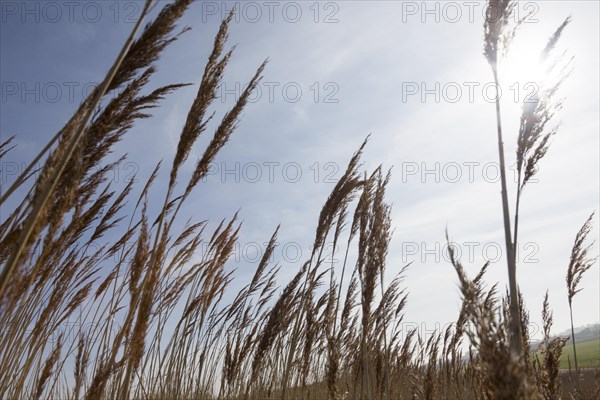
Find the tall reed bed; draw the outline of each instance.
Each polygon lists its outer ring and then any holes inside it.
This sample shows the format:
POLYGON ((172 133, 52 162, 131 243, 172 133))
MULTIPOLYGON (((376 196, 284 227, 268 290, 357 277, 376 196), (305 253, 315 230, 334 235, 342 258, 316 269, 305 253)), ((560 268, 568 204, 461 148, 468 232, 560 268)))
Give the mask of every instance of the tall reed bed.
MULTIPOLYGON (((463 303, 455 325, 425 336, 401 330, 408 293, 403 281, 405 267, 386 282, 386 261, 392 230, 386 191, 391 177, 381 166, 370 172, 362 170, 361 159, 366 140, 351 158, 344 173, 325 202, 316 222, 312 251, 293 278, 282 289, 277 285, 279 266, 271 263, 280 227, 276 228, 251 280, 235 294, 230 288, 233 277, 226 267, 241 229, 237 214, 222 221, 211 231, 208 221, 189 221, 181 228, 181 208, 208 172, 208 167, 233 134, 253 89, 260 83, 266 62, 248 77, 248 84, 234 106, 222 116, 189 176, 182 169, 214 114, 211 109, 234 50, 226 46, 232 13, 219 28, 169 166, 166 188, 155 183, 165 167, 159 162, 135 197, 133 180, 119 191, 112 188, 108 175, 122 160, 108 164, 106 157, 138 119, 148 118, 164 97, 187 85, 178 83, 149 90, 154 65, 163 50, 186 30, 177 31, 177 22, 193 1, 177 0, 164 5, 157 17, 137 33, 152 4, 150 0, 103 84, 87 98, 64 127, 32 161, 46 160, 37 180, 29 167, 1 196, 2 205, 23 191, 25 195, 0 223, 0 257, 3 264, 0 289, 0 393, 3 398, 118 399, 361 399, 559 399, 562 395, 558 361, 566 338, 551 338, 552 317, 547 298, 543 302, 544 338, 540 348, 543 358, 529 357, 528 317, 516 284, 516 260, 509 256, 510 290, 505 297, 497 286, 485 286, 486 264, 472 281, 450 247, 450 260, 458 275, 463 303), (336 267, 326 248, 328 243, 343 248, 342 268, 336 267), (95 246, 103 237, 118 237, 107 245, 95 246), (158 213, 149 212, 158 197, 158 213), (133 212, 125 213, 127 203, 133 204, 133 212)), ((517 161, 519 176, 513 231, 505 217, 507 249, 516 244, 520 195, 547 149, 552 131, 545 127, 557 108, 553 100, 558 84, 549 88, 534 106, 524 107, 518 139, 517 161)), ((591 225, 591 216, 576 238, 567 277, 570 307, 583 273, 594 264, 587 238, 591 225)), ((498 22, 489 15, 485 23, 485 54, 498 81, 497 50, 505 36, 512 2, 493 2, 503 11, 498 22)), ((581 385, 577 377, 576 399, 596 398, 600 385, 581 385)), ((550 39, 543 54, 550 55, 568 19, 550 39)), ((503 161, 500 109, 497 101, 499 149, 503 161)), ((1 157, 11 150, 12 138, 0 144, 1 157)), ((503 186, 504 212, 508 200, 503 186)))

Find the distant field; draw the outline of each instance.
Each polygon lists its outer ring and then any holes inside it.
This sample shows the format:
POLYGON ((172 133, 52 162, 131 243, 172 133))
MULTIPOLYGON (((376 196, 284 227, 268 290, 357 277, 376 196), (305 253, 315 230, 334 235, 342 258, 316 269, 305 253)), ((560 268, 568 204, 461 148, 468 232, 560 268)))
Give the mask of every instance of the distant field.
MULTIPOLYGON (((597 338, 576 343, 579 368, 593 368, 600 367, 600 338, 597 338)), ((568 368, 568 360, 571 359, 571 365, 573 366, 574 361, 572 344, 568 342, 563 351, 560 361, 560 368, 568 368)))

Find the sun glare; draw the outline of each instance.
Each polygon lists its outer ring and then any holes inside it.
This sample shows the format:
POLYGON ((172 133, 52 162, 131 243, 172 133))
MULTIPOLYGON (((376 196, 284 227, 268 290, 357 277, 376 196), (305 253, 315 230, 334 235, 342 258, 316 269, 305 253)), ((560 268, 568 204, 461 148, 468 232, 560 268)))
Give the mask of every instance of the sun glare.
POLYGON ((530 83, 541 84, 547 77, 547 70, 546 72, 547 63, 543 62, 541 55, 545 43, 527 38, 523 40, 516 41, 512 44, 509 52, 501 68, 501 79, 505 85, 511 85, 515 84, 524 85, 530 83))
POLYGON ((502 90, 508 90, 515 95, 518 103, 533 100, 534 97, 542 96, 544 92, 554 86, 569 73, 571 59, 568 53, 563 52, 559 49, 554 49, 546 56, 542 56, 548 39, 542 36, 525 35, 519 40, 515 40, 511 45, 510 50, 500 66, 500 81, 502 90))

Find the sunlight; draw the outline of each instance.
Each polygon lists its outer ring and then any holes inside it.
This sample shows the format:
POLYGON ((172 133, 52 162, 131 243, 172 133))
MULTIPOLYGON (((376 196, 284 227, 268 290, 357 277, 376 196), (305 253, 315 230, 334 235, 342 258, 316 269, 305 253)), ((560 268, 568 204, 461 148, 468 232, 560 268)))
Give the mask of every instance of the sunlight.
POLYGON ((541 84, 547 79, 547 63, 543 62, 541 55, 545 45, 544 41, 537 38, 525 37, 511 44, 511 48, 501 67, 501 80, 506 85, 510 86, 514 84, 524 85, 530 83, 534 83, 541 84))
POLYGON ((511 48, 500 68, 500 80, 503 90, 510 90, 516 103, 534 101, 556 85, 569 74, 572 67, 571 63, 572 59, 570 55, 557 49, 553 49, 549 54, 543 55, 548 39, 541 36, 527 35, 511 44, 511 48))

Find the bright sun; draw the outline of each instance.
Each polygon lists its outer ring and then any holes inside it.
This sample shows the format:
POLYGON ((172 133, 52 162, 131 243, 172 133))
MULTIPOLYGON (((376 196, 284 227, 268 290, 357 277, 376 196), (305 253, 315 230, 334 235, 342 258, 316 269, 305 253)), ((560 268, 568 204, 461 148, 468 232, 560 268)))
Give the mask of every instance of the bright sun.
POLYGON ((548 39, 541 36, 523 35, 513 42, 505 59, 501 64, 499 73, 502 89, 507 89, 514 93, 516 102, 520 103, 533 100, 542 96, 545 91, 553 87, 570 72, 571 57, 557 49, 552 50, 547 57, 541 57, 548 39))
POLYGON ((541 55, 543 47, 540 47, 540 42, 536 40, 518 40, 512 43, 509 53, 501 66, 501 80, 507 85, 519 84, 524 85, 528 83, 533 83, 540 84, 547 78, 546 63, 542 62, 541 55))

